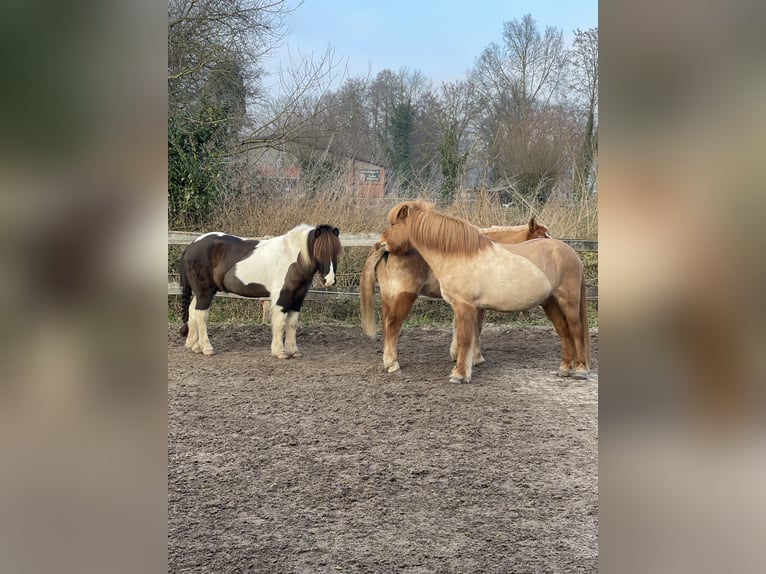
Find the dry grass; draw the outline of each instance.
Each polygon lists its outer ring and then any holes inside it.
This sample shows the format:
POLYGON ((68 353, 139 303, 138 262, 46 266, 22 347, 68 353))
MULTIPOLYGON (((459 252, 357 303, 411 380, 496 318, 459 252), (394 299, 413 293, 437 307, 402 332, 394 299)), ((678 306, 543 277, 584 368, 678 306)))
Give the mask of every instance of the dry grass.
MULTIPOLYGON (((395 190, 386 197, 377 199, 353 198, 343 194, 344 183, 342 178, 323 182, 316 190, 298 189, 289 196, 260 195, 228 202, 211 217, 204 229, 193 229, 200 232, 219 230, 245 236, 279 235, 301 223, 317 224, 327 223, 337 227, 344 233, 383 231, 387 211, 405 195, 395 190)), ((597 238, 598 207, 596 199, 584 200, 577 203, 551 200, 540 205, 515 194, 513 205, 505 207, 497 199, 496 194, 491 190, 472 194, 458 194, 461 198, 450 204, 439 204, 439 209, 479 226, 512 225, 526 222, 532 216, 536 216, 540 224, 546 225, 555 237, 592 240, 597 238)), ((424 187, 417 196, 431 201, 438 196, 438 192, 424 187)))

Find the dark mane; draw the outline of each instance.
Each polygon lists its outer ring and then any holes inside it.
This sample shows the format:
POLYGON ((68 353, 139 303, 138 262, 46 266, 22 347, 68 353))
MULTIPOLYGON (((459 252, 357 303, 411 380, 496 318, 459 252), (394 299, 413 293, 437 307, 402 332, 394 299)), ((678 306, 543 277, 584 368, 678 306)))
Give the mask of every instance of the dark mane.
POLYGON ((312 232, 313 244, 311 247, 311 253, 316 261, 324 263, 328 263, 338 258, 342 251, 342 246, 334 228, 329 225, 322 224, 316 227, 315 232, 312 232), (315 236, 316 230, 321 233, 315 236))

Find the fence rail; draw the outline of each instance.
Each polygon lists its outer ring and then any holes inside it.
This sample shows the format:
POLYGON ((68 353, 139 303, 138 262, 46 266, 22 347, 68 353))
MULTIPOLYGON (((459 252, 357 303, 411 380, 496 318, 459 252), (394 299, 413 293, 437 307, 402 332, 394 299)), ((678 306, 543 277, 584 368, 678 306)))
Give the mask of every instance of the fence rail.
MULTIPOLYGON (((343 247, 371 247, 379 238, 381 233, 341 233, 340 238, 343 247)), ((343 290, 310 289, 306 300, 322 300, 347 297, 358 298, 358 288, 344 287, 343 290)), ((201 234, 192 232, 168 231, 168 245, 188 245, 201 234)), ((598 252, 598 241, 567 239, 560 239, 577 251, 586 252, 598 252)), ((181 295, 181 288, 179 282, 175 279, 178 274, 169 274, 168 287, 168 295, 181 295)), ((588 286, 586 298, 590 301, 598 301, 597 286, 588 286)), ((246 298, 235 294, 222 292, 217 293, 216 297, 246 298)), ((254 237, 251 239, 265 239, 269 237, 254 237)))

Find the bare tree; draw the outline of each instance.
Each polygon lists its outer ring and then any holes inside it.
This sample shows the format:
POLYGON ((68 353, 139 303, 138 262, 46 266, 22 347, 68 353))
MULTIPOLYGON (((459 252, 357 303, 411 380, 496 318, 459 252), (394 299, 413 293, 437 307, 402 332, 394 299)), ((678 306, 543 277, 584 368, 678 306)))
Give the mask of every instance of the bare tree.
POLYGON ((467 161, 469 144, 466 140, 467 131, 470 124, 474 119, 477 111, 477 106, 472 84, 465 81, 450 83, 441 83, 439 104, 434 115, 436 124, 438 126, 440 142, 438 146, 440 171, 442 178, 441 192, 443 200, 449 200, 453 198, 463 176, 467 161))
POLYGON ((284 20, 292 10, 284 0, 168 0, 168 84, 170 113, 174 113, 198 101, 205 84, 211 82, 211 75, 217 75, 217 79, 231 84, 231 75, 249 90, 256 90, 258 80, 262 73, 261 62, 283 40, 285 32, 284 20))
POLYGON ((550 26, 541 34, 531 15, 527 14, 520 19, 504 23, 503 46, 492 43, 480 54, 470 78, 475 84, 482 112, 477 119, 477 131, 482 135, 488 159, 489 180, 509 178, 522 194, 545 199, 561 176, 563 163, 558 150, 564 148, 540 135, 547 132, 546 113, 559 107, 567 63, 562 31, 550 26))
POLYGON ((597 150, 598 85, 599 81, 598 68, 598 28, 591 28, 584 31, 576 30, 573 49, 569 53, 570 62, 572 67, 573 77, 572 89, 584 99, 586 114, 586 122, 584 135, 575 166, 575 180, 574 189, 578 192, 582 190, 592 191, 595 184, 594 174, 597 150))

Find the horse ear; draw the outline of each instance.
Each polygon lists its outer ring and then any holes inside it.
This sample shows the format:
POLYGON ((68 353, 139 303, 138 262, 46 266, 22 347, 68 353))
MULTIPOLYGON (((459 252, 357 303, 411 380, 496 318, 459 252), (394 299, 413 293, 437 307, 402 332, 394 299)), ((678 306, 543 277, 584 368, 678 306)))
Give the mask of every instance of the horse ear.
POLYGON ((537 228, 536 217, 532 216, 529 221, 529 230, 530 232, 534 232, 537 228))
POLYGON ((316 229, 315 227, 314 235, 315 237, 319 237, 320 234, 321 236, 321 230, 318 226, 316 229))
POLYGON ((405 204, 400 207, 400 208, 397 213, 396 218, 397 220, 406 218, 409 214, 409 205, 405 204))
POLYGON ((333 232, 335 236, 339 236, 339 229, 336 227, 334 227, 333 230, 333 232))

